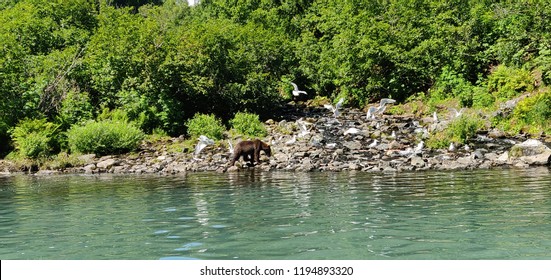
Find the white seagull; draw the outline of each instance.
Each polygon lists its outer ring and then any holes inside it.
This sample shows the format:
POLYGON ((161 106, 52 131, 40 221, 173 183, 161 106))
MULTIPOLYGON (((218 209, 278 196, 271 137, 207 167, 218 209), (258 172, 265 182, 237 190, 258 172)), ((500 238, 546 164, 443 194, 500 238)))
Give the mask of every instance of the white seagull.
POLYGON ((458 111, 457 109, 453 108, 451 109, 455 112, 454 113, 455 118, 460 117, 462 114, 464 110, 464 108, 462 108, 458 111))
POLYGON ((285 142, 286 145, 291 145, 295 143, 296 141, 296 135, 293 135, 293 138, 285 142))
POLYGON ((424 148, 424 141, 420 141, 417 146, 416 146, 414 150, 414 154, 419 154, 421 153, 423 148, 424 148))
POLYGON ((370 148, 375 148, 373 147, 377 146, 378 142, 379 141, 375 139, 372 143, 367 146, 370 148))
POLYGON ((339 109, 341 108, 344 101, 344 98, 341 97, 335 106, 334 106, 330 104, 326 104, 323 106, 327 109, 331 110, 334 114, 335 117, 338 117, 340 114, 339 109))
POLYGON ((398 154, 402 156, 412 157, 412 156, 416 155, 420 155, 424 146, 424 142, 422 141, 414 148, 408 147, 406 150, 398 151, 398 154))
POLYGON ((388 98, 384 98, 380 100, 380 104, 377 109, 377 113, 380 114, 381 114, 385 111, 386 107, 387 104, 391 104, 396 102, 396 100, 388 98))
POLYGON ((234 148, 233 145, 229 139, 227 140, 229 145, 228 147, 230 155, 231 154, 235 153, 234 152, 234 148))
POLYGON ((196 157, 206 146, 215 144, 214 143, 214 140, 211 139, 204 135, 202 135, 199 137, 199 141, 197 145, 195 146, 194 157, 196 157))
POLYGON ((326 148, 333 149, 336 147, 336 143, 328 143, 327 145, 326 143, 326 148))
POLYGON ((303 120, 298 120, 297 123, 299 125, 300 129, 300 133, 298 135, 299 138, 301 138, 305 136, 310 133, 307 127, 306 126, 306 122, 302 121, 303 120))
POLYGON ((298 87, 295 83, 291 82, 289 82, 293 85, 293 89, 294 88, 292 92, 293 96, 296 96, 297 97, 301 95, 302 94, 307 95, 307 92, 306 91, 302 91, 298 89, 298 87))
POLYGON ((449 147, 448 150, 450 152, 455 152, 456 149, 454 144, 455 143, 451 142, 449 147))
POLYGON ((376 114, 381 114, 385 111, 387 104, 395 103, 397 101, 396 100, 388 98, 382 98, 380 101, 380 105, 377 107, 370 107, 367 112, 367 119, 374 119, 376 114))
POLYGON ((375 113, 377 112, 377 108, 375 107, 370 107, 367 112, 367 119, 374 119, 375 117, 375 113))
POLYGON ((345 131, 344 130, 344 135, 352 134, 356 134, 360 132, 357 128, 351 127, 353 128, 350 128, 345 131))

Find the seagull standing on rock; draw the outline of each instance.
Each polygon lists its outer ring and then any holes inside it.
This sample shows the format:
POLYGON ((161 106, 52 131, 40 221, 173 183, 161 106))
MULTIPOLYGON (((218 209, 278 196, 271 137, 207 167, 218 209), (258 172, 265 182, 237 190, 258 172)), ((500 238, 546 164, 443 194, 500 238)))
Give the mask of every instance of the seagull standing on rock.
POLYGON ((287 145, 294 145, 292 144, 296 143, 296 135, 293 135, 292 139, 289 140, 284 143, 287 145))
POLYGON ((377 146, 378 142, 379 141, 375 139, 372 143, 368 145, 369 148, 373 148, 377 146))
POLYGON ((455 146, 453 142, 451 142, 448 149, 449 152, 455 152, 456 150, 455 146))
POLYGON ((370 107, 367 112, 367 119, 374 119, 375 117, 375 113, 377 112, 377 108, 375 107, 370 107))
POLYGON ((351 127, 353 128, 350 128, 345 131, 344 130, 344 135, 352 134, 356 134, 360 132, 357 128, 351 127))
POLYGON ((424 141, 420 141, 413 151, 415 155, 416 154, 417 155, 422 153, 422 149, 424 148, 424 141))

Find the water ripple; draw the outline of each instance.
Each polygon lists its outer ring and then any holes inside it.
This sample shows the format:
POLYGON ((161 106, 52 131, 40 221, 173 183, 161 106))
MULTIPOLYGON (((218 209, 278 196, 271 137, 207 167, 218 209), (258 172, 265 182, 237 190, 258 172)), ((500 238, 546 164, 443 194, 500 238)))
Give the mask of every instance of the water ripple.
POLYGON ((551 259, 551 171, 544 169, 376 174, 353 172, 328 173, 246 172, 227 174, 201 173, 178 177, 138 176, 68 176, 32 178, 25 176, 2 177, 0 182, 0 256, 4 259, 495 259, 551 259))

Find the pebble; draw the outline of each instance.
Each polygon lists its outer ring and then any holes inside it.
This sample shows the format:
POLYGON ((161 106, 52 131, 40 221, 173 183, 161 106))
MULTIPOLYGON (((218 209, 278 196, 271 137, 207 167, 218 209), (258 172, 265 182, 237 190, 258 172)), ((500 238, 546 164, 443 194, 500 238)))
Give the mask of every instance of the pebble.
MULTIPOLYGON (((191 152, 169 152, 165 150, 155 150, 154 147, 165 147, 168 145, 145 146, 131 155, 105 156, 99 158, 93 154, 81 156, 82 166, 71 167, 56 171, 68 173, 133 173, 184 174, 188 172, 210 171, 215 172, 238 172, 245 169, 255 168, 263 171, 280 170, 300 172, 357 170, 367 172, 398 172, 402 171, 484 169, 499 167, 524 168, 551 164, 551 153, 548 142, 538 140, 522 141, 527 139, 507 139, 500 131, 492 130, 488 133, 481 133, 468 142, 470 149, 456 149, 452 152, 447 149, 434 150, 424 147, 420 154, 399 152, 414 149, 420 141, 426 141, 427 134, 415 132, 431 125, 414 119, 413 116, 399 116, 383 115, 374 120, 366 120, 365 113, 355 109, 344 108, 338 118, 323 108, 312 108, 303 112, 295 111, 279 122, 271 120, 265 122, 269 134, 263 141, 272 144, 272 156, 269 158, 262 154, 260 164, 250 168, 242 160, 234 166, 229 166, 229 156, 225 146, 207 146, 195 160, 191 152), (296 137, 296 142, 290 146, 276 139, 289 139, 301 132, 296 121, 300 118, 307 120, 309 133, 301 137, 296 137), (511 150, 518 151, 522 148, 523 156, 513 157, 509 156, 511 150), (359 133, 343 135, 344 131, 351 128, 357 128, 359 133), (376 139, 377 145, 369 147, 376 139), (538 147, 530 150, 526 147, 538 147)), ((9 162, 0 160, 0 172, 14 172, 9 162)), ((185 140, 180 138, 174 138, 169 141, 176 144, 185 140)))

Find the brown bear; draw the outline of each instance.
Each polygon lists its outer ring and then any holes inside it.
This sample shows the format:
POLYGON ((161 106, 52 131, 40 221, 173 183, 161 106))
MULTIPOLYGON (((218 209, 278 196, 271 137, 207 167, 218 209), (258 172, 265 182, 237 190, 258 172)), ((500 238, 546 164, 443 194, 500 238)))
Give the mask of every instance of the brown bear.
POLYGON ((254 166, 254 162, 260 163, 260 151, 264 151, 269 158, 271 155, 271 149, 269 145, 265 143, 258 139, 250 141, 242 141, 236 144, 230 166, 233 166, 238 159, 243 156, 243 160, 248 161, 254 166))

